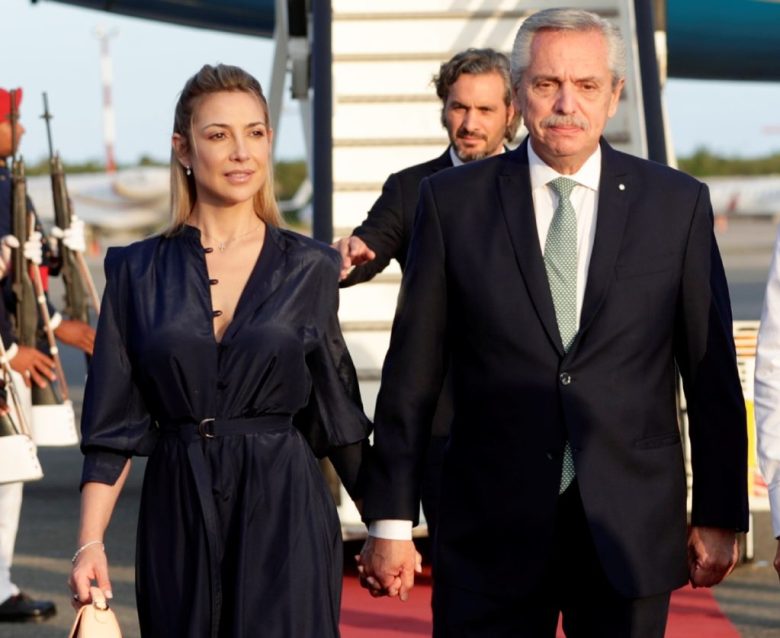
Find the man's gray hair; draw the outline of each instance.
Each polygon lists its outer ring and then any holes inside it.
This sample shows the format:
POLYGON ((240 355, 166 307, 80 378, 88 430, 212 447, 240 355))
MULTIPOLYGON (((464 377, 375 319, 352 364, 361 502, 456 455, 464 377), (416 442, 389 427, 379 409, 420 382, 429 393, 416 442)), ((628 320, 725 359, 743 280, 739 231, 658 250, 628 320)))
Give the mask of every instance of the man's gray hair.
POLYGON ((513 89, 517 89, 525 71, 531 63, 531 46, 535 35, 541 31, 574 31, 578 32, 597 31, 603 35, 607 43, 608 59, 608 66, 612 74, 613 86, 626 76, 625 43, 620 30, 611 22, 593 13, 577 9, 557 8, 540 11, 529 16, 522 24, 516 36, 511 55, 511 76, 513 89))

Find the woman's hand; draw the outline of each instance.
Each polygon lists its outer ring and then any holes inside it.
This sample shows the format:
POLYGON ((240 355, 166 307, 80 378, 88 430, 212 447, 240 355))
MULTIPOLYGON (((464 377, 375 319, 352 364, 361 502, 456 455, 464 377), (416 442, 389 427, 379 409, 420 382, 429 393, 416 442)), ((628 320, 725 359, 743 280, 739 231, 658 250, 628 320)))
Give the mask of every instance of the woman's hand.
POLYGON ((108 573, 108 566, 107 557, 102 543, 94 543, 82 549, 75 558, 69 579, 68 584, 73 594, 72 606, 77 610, 82 606, 92 602, 90 587, 94 581, 107 599, 113 598, 111 585, 108 573))

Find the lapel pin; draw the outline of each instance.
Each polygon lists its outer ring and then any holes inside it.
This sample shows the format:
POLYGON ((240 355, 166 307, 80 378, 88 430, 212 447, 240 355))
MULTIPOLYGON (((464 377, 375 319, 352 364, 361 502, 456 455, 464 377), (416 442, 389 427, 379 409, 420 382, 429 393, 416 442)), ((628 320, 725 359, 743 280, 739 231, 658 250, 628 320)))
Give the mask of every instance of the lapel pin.
POLYGON ((620 183, 618 186, 618 187, 620 191, 624 191, 626 187, 625 186, 623 183, 620 183))

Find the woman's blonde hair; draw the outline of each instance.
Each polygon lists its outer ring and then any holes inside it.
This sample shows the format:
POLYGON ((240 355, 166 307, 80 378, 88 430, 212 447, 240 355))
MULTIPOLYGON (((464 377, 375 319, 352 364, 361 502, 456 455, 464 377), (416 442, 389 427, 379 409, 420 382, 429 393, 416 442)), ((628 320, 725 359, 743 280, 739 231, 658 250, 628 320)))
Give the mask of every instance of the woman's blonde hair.
MULTIPOLYGON (((266 120, 266 125, 270 130, 270 121, 267 103, 260 84, 254 77, 239 67, 221 64, 215 66, 205 65, 187 81, 181 93, 175 110, 173 131, 187 141, 188 146, 192 149, 193 141, 191 127, 194 112, 200 99, 204 96, 219 92, 233 92, 242 91, 256 96, 261 102, 266 120)), ((163 234, 170 235, 180 230, 193 210, 196 200, 194 176, 186 174, 185 169, 172 149, 170 168, 171 190, 171 213, 170 222, 163 234)), ((263 186, 254 197, 254 211, 258 218, 268 224, 277 227, 283 223, 275 198, 272 162, 268 161, 267 176, 263 186)))

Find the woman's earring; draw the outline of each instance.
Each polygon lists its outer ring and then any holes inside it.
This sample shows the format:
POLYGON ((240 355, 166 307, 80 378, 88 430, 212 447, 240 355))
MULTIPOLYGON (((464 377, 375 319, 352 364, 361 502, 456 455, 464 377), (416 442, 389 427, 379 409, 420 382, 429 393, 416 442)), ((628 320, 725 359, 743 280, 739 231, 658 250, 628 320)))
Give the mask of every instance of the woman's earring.
POLYGON ((185 172, 187 176, 188 176, 192 175, 192 171, 190 166, 185 166, 185 172))

